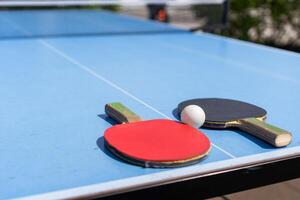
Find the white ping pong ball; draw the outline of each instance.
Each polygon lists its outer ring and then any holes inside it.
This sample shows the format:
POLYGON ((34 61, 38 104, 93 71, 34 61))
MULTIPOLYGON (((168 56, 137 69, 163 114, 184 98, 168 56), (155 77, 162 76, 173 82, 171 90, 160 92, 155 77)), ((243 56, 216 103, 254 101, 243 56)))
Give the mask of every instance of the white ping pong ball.
POLYGON ((205 114, 204 110, 200 107, 196 105, 188 105, 182 110, 181 115, 181 120, 182 122, 191 126, 195 128, 199 128, 200 127, 204 124, 205 120, 205 114))

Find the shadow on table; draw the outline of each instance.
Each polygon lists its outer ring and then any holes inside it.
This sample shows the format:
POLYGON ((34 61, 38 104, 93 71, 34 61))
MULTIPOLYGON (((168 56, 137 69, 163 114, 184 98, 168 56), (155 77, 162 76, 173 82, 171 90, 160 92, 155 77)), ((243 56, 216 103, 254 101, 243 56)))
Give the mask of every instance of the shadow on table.
MULTIPOLYGON (((250 134, 243 131, 241 131, 235 128, 228 128, 228 130, 230 130, 236 133, 237 133, 251 141, 262 148, 267 149, 276 149, 273 146, 267 143, 262 140, 255 137, 250 134)), ((180 121, 180 118, 178 114, 178 110, 176 107, 172 112, 173 116, 179 121, 180 121)), ((203 129, 207 129, 211 130, 213 129, 207 128, 202 127, 203 129)), ((218 130, 216 129, 215 129, 213 130, 218 130)))
POLYGON ((105 114, 99 114, 98 117, 104 120, 113 126, 114 125, 119 124, 117 122, 107 115, 105 114))
MULTIPOLYGON (((97 139, 96 143, 99 149, 108 156, 118 161, 125 162, 119 158, 112 153, 106 146, 105 141, 103 136, 101 136, 101 137, 97 139)), ((117 122, 112 119, 105 114, 99 114, 98 117, 99 117, 112 125, 112 126, 117 124, 117 122)))

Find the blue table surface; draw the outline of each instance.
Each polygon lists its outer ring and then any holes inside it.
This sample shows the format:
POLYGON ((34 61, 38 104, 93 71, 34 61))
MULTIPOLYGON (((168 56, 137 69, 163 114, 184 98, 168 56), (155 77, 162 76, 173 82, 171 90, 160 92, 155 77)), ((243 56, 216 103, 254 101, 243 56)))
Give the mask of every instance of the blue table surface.
POLYGON ((204 33, 195 34, 176 29, 168 25, 140 20, 106 12, 79 10, 61 11, 0 11, 0 71, 0 159, 0 199, 23 197, 38 198, 36 199, 99 196, 186 179, 263 163, 294 157, 300 155, 300 111, 300 58, 299 54, 204 33), (191 166, 173 169, 160 169, 144 168, 126 163, 114 157, 103 146, 103 132, 112 125, 104 113, 104 105, 109 102, 120 101, 141 115, 144 119, 163 118, 175 119, 173 112, 179 102, 187 99, 211 97, 231 98, 250 102, 268 110, 268 122, 293 132, 293 142, 286 148, 275 148, 243 132, 230 130, 203 130, 214 145, 209 155, 199 163, 191 166), (126 32, 131 34, 109 34, 115 32, 126 32), (76 31, 75 36, 70 37, 71 31, 76 31))

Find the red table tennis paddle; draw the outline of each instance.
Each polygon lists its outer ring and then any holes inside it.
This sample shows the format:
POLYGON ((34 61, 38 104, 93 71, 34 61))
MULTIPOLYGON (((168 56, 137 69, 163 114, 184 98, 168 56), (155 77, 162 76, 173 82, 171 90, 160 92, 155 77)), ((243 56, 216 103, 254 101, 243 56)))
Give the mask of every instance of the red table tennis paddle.
POLYGON ((127 162, 145 167, 163 168, 170 167, 184 166, 196 163, 209 152, 211 145, 209 139, 200 131, 192 127, 179 122, 166 119, 157 119, 144 121, 138 116, 120 103, 112 103, 104 105, 106 114, 121 124, 109 128, 105 131, 104 136, 106 147, 114 154, 127 162))
POLYGON ((204 110, 206 117, 203 127, 220 129, 236 127, 259 138, 271 144, 276 147, 282 147, 288 145, 291 141, 292 135, 287 131, 282 129, 266 123, 264 121, 267 115, 266 110, 255 105, 236 100, 216 98, 204 98, 202 99, 193 99, 185 101, 179 104, 177 108, 179 115, 184 108, 189 105, 198 105, 204 110))

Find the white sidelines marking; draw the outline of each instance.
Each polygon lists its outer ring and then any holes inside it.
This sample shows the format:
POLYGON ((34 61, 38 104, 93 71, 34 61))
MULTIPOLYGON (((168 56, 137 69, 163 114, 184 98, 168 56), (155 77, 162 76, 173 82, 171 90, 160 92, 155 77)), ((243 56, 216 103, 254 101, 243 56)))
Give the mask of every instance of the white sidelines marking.
MULTIPOLYGON (((151 110, 159 114, 165 118, 167 119, 171 119, 171 118, 161 112, 145 102, 127 91, 111 81, 99 74, 94 71, 85 65, 74 59, 58 49, 47 42, 39 38, 38 42, 58 55, 77 66, 84 71, 95 77, 100 80, 106 83, 112 87, 118 90, 136 101, 140 103, 151 110)), ((25 29, 14 22, 8 19, 5 19, 7 22, 17 29, 28 35, 32 34, 25 29)), ((212 145, 213 146, 227 155, 232 158, 236 158, 237 157, 230 153, 213 143, 211 143, 212 145)))
MULTIPOLYGON (((73 58, 69 56, 55 47, 43 40, 37 40, 46 47, 54 52, 58 55, 64 58, 73 64, 77 66, 81 69, 111 86, 112 87, 118 90, 124 94, 135 100, 155 112, 167 119, 171 119, 171 118, 161 112, 145 102, 127 91, 116 84, 108 80, 108 79, 97 73, 85 65, 81 63, 73 58)), ((232 158, 236 158, 237 157, 233 155, 220 147, 213 143, 212 144, 212 145, 227 155, 232 158)))
MULTIPOLYGON (((273 160, 295 156, 299 156, 300 147, 293 147, 291 148, 278 150, 270 152, 237 158, 233 160, 233 159, 214 162, 203 165, 195 165, 179 169, 178 168, 175 174, 172 170, 170 171, 160 172, 155 174, 151 174, 120 180, 91 185, 70 189, 57 191, 38 195, 30 196, 21 199, 51 199, 74 198, 83 197, 81 198, 94 197, 99 195, 104 196, 114 193, 159 185, 164 183, 173 182, 183 179, 188 179, 203 176, 208 173, 218 173, 218 170, 227 170, 245 167, 242 163, 246 163, 254 165, 260 162, 269 162, 273 160)), ((45 41, 39 39, 39 42, 53 51, 79 67, 85 71, 108 84, 144 105, 154 111, 169 119, 169 117, 160 112, 120 87, 103 77, 84 65, 55 48, 45 41)), ((9 20, 12 25, 25 33, 31 35, 26 30, 9 20)), ((217 148, 233 158, 236 157, 213 144, 213 146, 217 148)))
POLYGON ((32 34, 22 27, 17 24, 13 21, 10 21, 12 20, 6 18, 2 16, 0 16, 0 20, 1 19, 5 22, 12 26, 13 27, 17 30, 21 32, 27 36, 31 36, 32 34))
POLYGON ((229 67, 233 67, 250 71, 260 74, 264 74, 274 78, 279 79, 286 81, 292 82, 293 83, 300 84, 300 81, 297 79, 291 78, 287 76, 276 73, 273 73, 267 70, 264 70, 260 68, 256 68, 248 65, 248 66, 239 62, 229 59, 225 59, 215 55, 206 53, 203 51, 197 50, 192 48, 184 47, 176 45, 166 42, 162 42, 165 46, 183 51, 200 55, 209 58, 220 61, 223 63, 227 63, 229 67))
POLYGON ((117 180, 74 188, 62 190, 20 198, 20 200, 37 200, 44 199, 42 200, 61 199, 85 199, 98 197, 102 197, 110 195, 152 187, 170 183, 202 177, 209 175, 217 174, 239 169, 255 166, 285 159, 292 158, 299 156, 300 147, 293 147, 289 148, 276 150, 270 152, 241 157, 234 159, 230 159, 208 163, 201 165, 193 165, 182 168, 177 168, 176 173, 172 170, 155 173, 117 180))
POLYGON ((86 72, 99 79, 106 83, 112 87, 118 90, 128 96, 147 107, 148 108, 164 117, 165 118, 170 119, 169 117, 153 107, 140 99, 122 88, 101 75, 97 73, 88 67, 82 64, 76 60, 69 56, 64 53, 50 44, 43 40, 37 40, 41 43, 46 47, 65 59, 79 67, 86 72))
POLYGON ((215 40, 223 38, 222 39, 230 40, 231 42, 241 46, 247 46, 253 48, 262 49, 266 51, 270 51, 276 53, 283 53, 292 56, 299 56, 299 53, 298 53, 291 51, 277 48, 257 43, 246 41, 241 40, 234 38, 226 37, 226 36, 211 34, 213 33, 204 32, 198 31, 200 32, 195 32, 195 34, 201 35, 201 36, 213 39, 215 40))
POLYGON ((212 146, 213 146, 218 149, 232 158, 237 158, 237 157, 227 151, 223 149, 211 142, 212 146))

